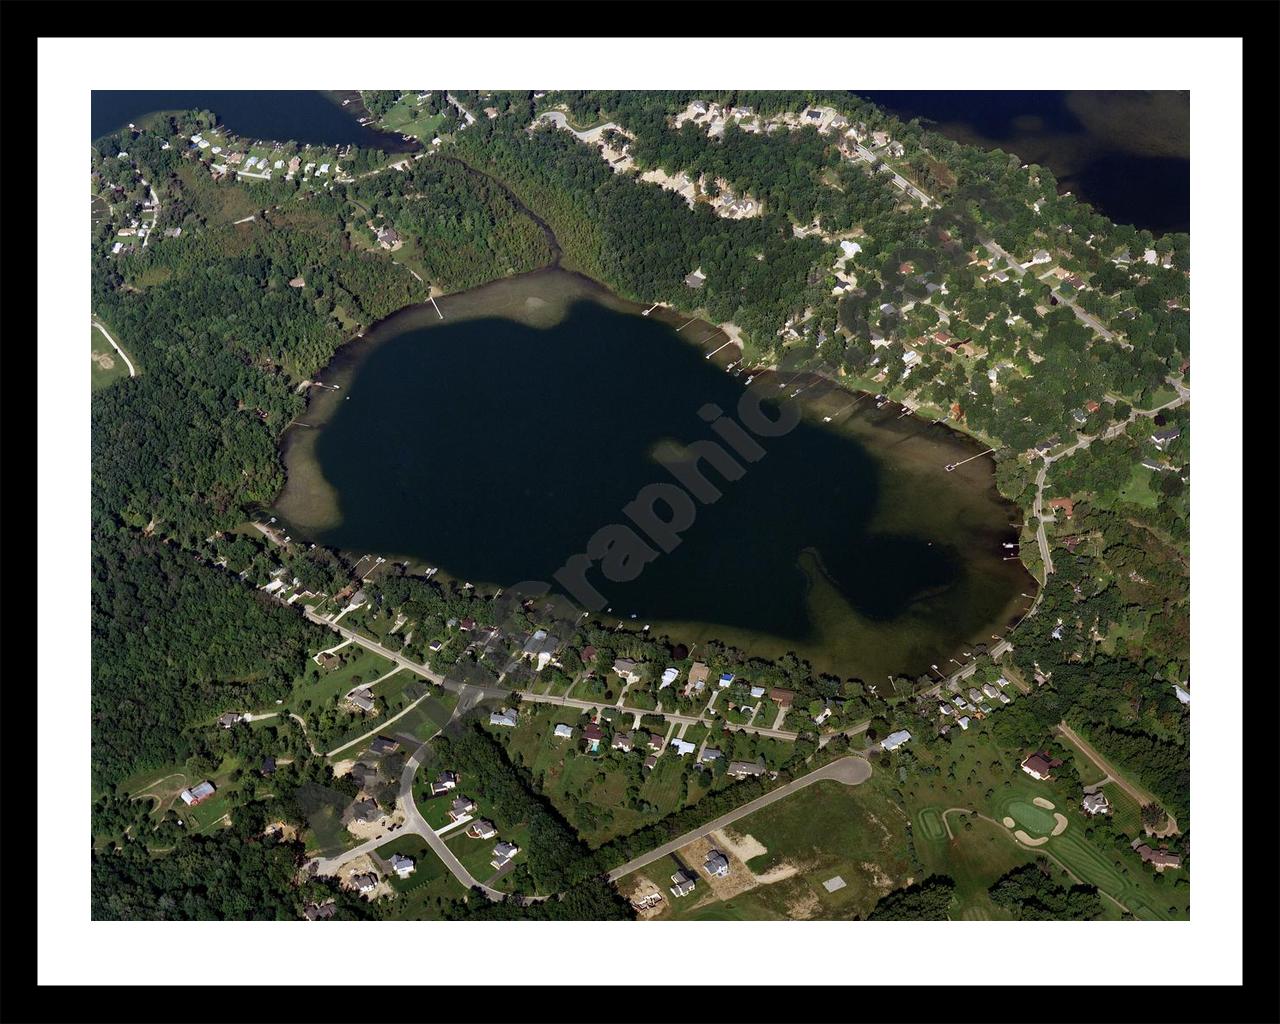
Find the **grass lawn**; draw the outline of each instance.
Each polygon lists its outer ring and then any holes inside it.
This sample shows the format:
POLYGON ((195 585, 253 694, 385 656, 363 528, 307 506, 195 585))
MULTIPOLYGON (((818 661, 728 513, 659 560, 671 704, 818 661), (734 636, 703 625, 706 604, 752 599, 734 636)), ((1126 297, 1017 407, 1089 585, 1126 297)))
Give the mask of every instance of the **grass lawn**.
POLYGON ((1118 493, 1117 499, 1121 504, 1126 502, 1153 509, 1157 507, 1159 499, 1152 487, 1157 472, 1136 463, 1131 470, 1129 478, 1118 493))
POLYGON ((650 771, 640 794, 643 799, 658 807, 663 815, 671 813, 683 806, 687 788, 684 770, 693 764, 692 756, 681 758, 669 751, 658 758, 656 766, 650 771))
POLYGON ((129 376, 128 367, 103 334, 95 328, 91 327, 91 387, 95 392, 129 376))
POLYGON ((1011 920, 1009 912, 991 903, 987 895, 988 887, 1004 873, 1033 859, 1034 854, 1021 848, 1009 840, 1002 826, 994 825, 980 818, 974 819, 953 812, 946 818, 956 838, 948 838, 940 807, 926 807, 917 812, 914 819, 913 837, 918 854, 930 873, 946 874, 955 880, 957 901, 951 912, 952 920, 1011 920))
POLYGON ((1118 828, 1130 837, 1137 838, 1142 832, 1140 805, 1125 791, 1113 783, 1108 783, 1103 790, 1112 808, 1112 818, 1118 828))
POLYGON ((415 860, 415 871, 405 880, 393 874, 388 877, 388 882, 397 895, 390 914, 393 919, 410 920, 439 919, 439 902, 464 897, 465 890, 446 868, 443 863, 419 836, 402 836, 378 848, 377 852, 380 857, 388 861, 393 854, 408 856, 415 860))
MULTIPOLYGON (((357 685, 367 685, 389 672, 396 666, 391 661, 353 642, 335 653, 343 660, 343 664, 329 672, 309 660, 304 677, 295 682, 292 694, 286 703, 287 709, 299 713, 306 707, 324 707, 337 703, 343 695, 357 685), (313 669, 320 674, 318 680, 311 679, 313 669)), ((377 689, 377 696, 382 697, 384 686, 405 673, 398 673, 377 689)))

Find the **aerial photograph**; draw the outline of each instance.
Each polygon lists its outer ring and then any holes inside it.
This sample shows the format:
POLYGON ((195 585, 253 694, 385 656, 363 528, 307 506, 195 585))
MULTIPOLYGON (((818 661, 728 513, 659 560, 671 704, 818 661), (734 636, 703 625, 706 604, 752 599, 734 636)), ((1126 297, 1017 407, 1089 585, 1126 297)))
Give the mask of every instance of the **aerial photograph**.
POLYGON ((1187 91, 860 91, 853 89, 92 90, 90 171, 91 920, 104 921, 1007 921, 1190 921, 1191 92, 1187 91))

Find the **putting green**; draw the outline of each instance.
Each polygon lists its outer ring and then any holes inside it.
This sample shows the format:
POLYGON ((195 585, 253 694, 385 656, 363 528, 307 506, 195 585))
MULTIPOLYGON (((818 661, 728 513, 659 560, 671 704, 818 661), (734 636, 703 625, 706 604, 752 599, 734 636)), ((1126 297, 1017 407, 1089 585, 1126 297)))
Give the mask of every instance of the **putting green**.
POLYGON ((1052 831, 1055 825, 1055 820, 1052 814, 1030 803, 1019 800, 1013 800, 1005 809, 1006 813, 1015 819, 1016 823, 1033 836, 1048 836, 1052 831))

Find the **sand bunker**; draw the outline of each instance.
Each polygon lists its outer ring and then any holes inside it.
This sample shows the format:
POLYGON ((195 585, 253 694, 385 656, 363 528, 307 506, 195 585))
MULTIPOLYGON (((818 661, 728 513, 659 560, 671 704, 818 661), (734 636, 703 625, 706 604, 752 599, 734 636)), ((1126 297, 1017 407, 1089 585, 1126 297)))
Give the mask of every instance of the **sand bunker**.
POLYGON ((1053 810, 1055 806, 1052 802, 1040 796, 1033 797, 1033 803, 1039 807, 1048 810, 1053 810))
POLYGON ((1055 812, 1055 825, 1051 833, 1052 836, 1056 836, 1065 831, 1068 825, 1068 820, 1064 815, 1059 812, 1055 812))
POLYGON ((1032 838, 1020 829, 1014 831, 1015 838, 1020 842, 1028 846, 1038 846, 1046 843, 1048 837, 1032 838))
POLYGON ((1012 817, 1006 816, 1003 819, 1003 823, 1005 827, 1011 829, 1015 827, 1016 822, 1012 817))

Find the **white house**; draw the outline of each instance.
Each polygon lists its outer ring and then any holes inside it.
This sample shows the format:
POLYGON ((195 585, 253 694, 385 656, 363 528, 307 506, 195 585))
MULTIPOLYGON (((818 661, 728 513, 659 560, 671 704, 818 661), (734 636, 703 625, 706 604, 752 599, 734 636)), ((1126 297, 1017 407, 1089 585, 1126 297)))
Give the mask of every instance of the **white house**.
POLYGON ((695 750, 695 744, 683 740, 678 738, 671 739, 670 747, 675 750, 677 756, 683 756, 692 752, 695 750))
POLYGON ((555 737, 560 738, 571 738, 573 733, 573 728, 566 724, 558 724, 555 726, 554 733, 555 737))
POLYGON ((491 725, 510 727, 515 727, 518 723, 518 710, 513 708, 491 713, 489 721, 491 725))
POLYGON ((394 872, 402 879, 408 878, 415 870, 415 863, 413 859, 399 854, 395 854, 390 858, 390 863, 394 872))
POLYGON ((672 685, 679 675, 679 671, 673 667, 669 667, 663 672, 660 683, 659 689, 672 685))
POLYGON ((906 730, 900 730, 892 733, 883 740, 881 744, 883 750, 890 751, 894 750, 906 742, 911 738, 911 734, 906 730))
POLYGON ((733 681, 736 676, 732 673, 725 672, 719 677, 718 684, 720 688, 728 687, 733 681))

